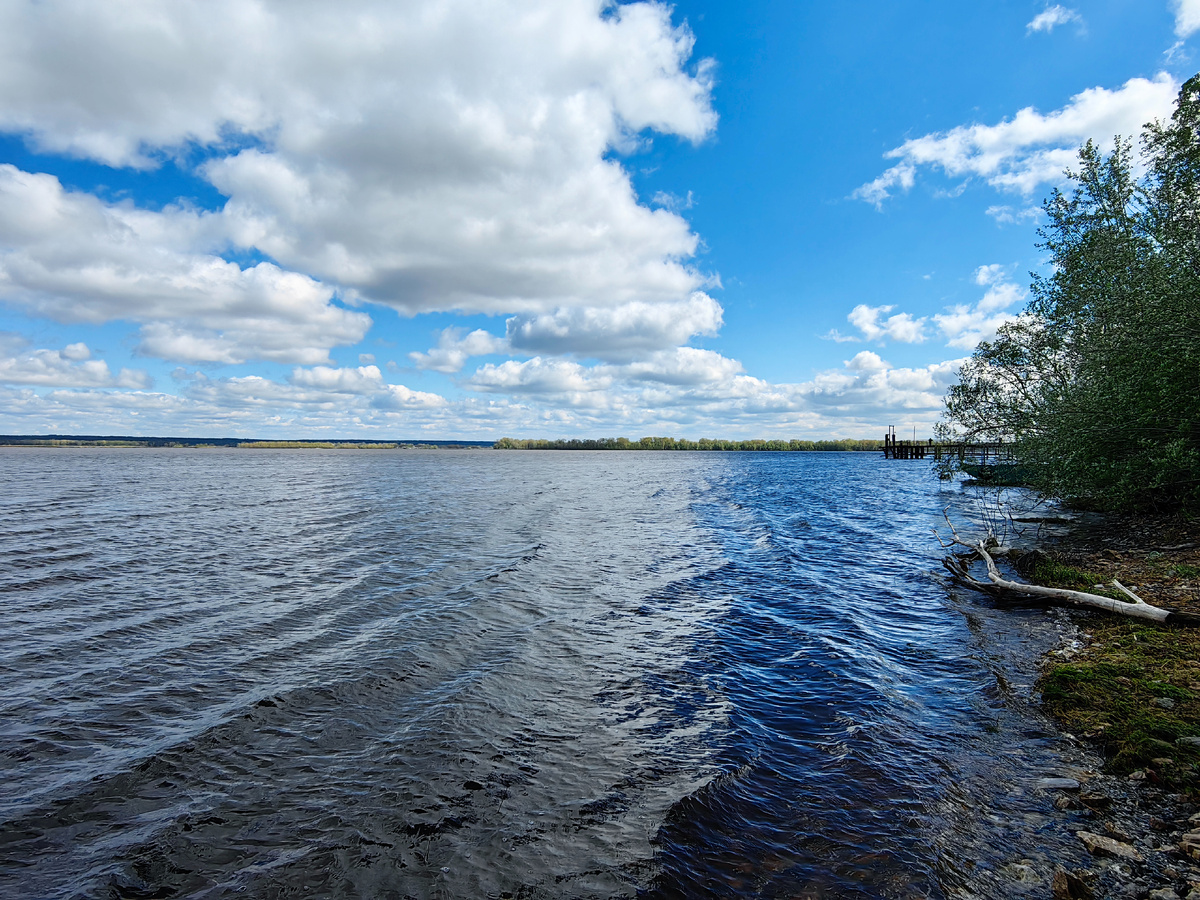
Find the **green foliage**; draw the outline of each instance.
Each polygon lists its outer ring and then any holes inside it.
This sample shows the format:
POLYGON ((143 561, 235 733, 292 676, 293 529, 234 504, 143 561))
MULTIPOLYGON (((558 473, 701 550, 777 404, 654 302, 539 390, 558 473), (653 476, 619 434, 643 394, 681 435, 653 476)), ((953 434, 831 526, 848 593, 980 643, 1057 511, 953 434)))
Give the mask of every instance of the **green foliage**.
POLYGON ((1045 493, 1111 508, 1200 508, 1200 74, 1183 85, 1172 121, 1148 125, 1142 137, 1147 173, 1135 178, 1130 141, 1120 140, 1107 158, 1090 142, 1081 149, 1070 195, 1056 190, 1044 205, 1047 223, 1039 232, 1054 264, 1049 276, 1034 276, 1031 303, 1021 318, 1001 328, 996 340, 982 343, 960 372, 960 381, 948 392, 942 436, 981 440, 1014 440, 1033 484, 1045 493))
POLYGON ((697 441, 667 437, 644 437, 634 442, 626 438, 576 439, 565 440, 519 439, 504 437, 493 444, 495 449, 580 450, 658 450, 691 451, 877 451, 883 448, 882 441, 849 439, 813 441, 803 440, 772 440, 756 439, 739 441, 703 438, 697 441))

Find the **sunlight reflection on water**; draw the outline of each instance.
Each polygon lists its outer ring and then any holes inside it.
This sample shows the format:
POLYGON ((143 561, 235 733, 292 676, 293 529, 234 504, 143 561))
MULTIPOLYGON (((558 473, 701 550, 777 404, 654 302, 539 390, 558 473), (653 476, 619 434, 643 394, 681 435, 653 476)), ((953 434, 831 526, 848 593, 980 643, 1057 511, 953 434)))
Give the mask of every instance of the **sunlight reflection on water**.
POLYGON ((1045 798, 1021 785, 1062 763, 1065 750, 1028 705, 1029 685, 1001 696, 995 672, 1036 655, 1054 635, 1037 614, 996 614, 945 589, 931 532, 946 504, 963 510, 964 496, 916 462, 882 462, 873 454, 21 450, 1 451, 0 547, 13 564, 0 573, 6 625, 0 640, 0 818, 0 889, 40 896, 275 896, 296 888, 327 896, 579 897, 850 896, 1018 896, 978 875, 1005 862, 1015 841, 1069 857, 1045 798), (968 628, 964 604, 989 627, 968 628))

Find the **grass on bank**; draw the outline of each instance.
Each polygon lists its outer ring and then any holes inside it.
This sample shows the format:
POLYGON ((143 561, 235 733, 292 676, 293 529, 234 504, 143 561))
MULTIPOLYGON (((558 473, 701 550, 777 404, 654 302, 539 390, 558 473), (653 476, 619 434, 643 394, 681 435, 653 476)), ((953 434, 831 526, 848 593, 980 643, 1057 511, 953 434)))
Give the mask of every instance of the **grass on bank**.
MULTIPOLYGON (((1200 790, 1200 747, 1177 743, 1179 738, 1200 736, 1200 629, 1157 625, 1099 613, 1087 626, 1093 637, 1090 646, 1072 661, 1048 667, 1039 682, 1045 707, 1069 732, 1096 741, 1104 751, 1110 774, 1125 775, 1142 768, 1167 786, 1194 791, 1200 790)), ((1029 577, 1040 584, 1099 592, 1095 587, 1113 578, 1047 558, 1037 562, 1029 577)), ((1165 577, 1188 578, 1200 574, 1195 566, 1163 564, 1157 567, 1165 577)))

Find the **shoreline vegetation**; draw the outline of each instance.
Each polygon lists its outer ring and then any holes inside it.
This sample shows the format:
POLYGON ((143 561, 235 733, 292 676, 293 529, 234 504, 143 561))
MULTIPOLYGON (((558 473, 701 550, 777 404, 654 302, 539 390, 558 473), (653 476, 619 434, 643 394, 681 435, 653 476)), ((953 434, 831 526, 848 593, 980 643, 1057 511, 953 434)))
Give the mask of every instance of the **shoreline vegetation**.
POLYGON ((1002 442, 1011 449, 1030 485, 1044 495, 1105 511, 1200 512, 1200 299, 1200 75, 1196 75, 1182 86, 1171 121, 1149 123, 1142 132, 1140 162, 1135 161, 1132 141, 1119 136, 1107 156, 1091 140, 1080 149, 1077 170, 1065 172, 1070 188, 1054 191, 1045 202, 1037 247, 1048 255, 1047 274, 1033 273, 1027 309, 1003 324, 964 361, 945 398, 943 420, 935 430, 940 441, 1002 442))
MULTIPOLYGON (((1102 897, 1152 898, 1156 900, 1200 900, 1200 628, 1156 623, 1093 610, 1067 609, 1074 628, 1042 660, 1036 684, 1043 710, 1070 739, 1091 746, 1104 760, 1098 771, 1074 771, 1063 789, 1052 791, 1054 806, 1071 816, 1068 824, 1095 860, 1087 869, 1056 870, 1051 896, 1057 900, 1087 900, 1102 897)), ((1147 602, 1183 613, 1200 613, 1200 518, 1123 512, 1099 517, 1091 524, 1077 525, 1056 542, 1040 544, 1017 560, 1015 569, 1033 584, 1091 592, 1118 579, 1147 602)))
MULTIPOLYGON (((1045 708, 1069 731, 1094 742, 1105 754, 1108 773, 1187 791, 1200 801, 1200 628, 1156 623, 1089 611, 1075 611, 1071 614, 1081 629, 1082 645, 1048 656, 1039 683, 1045 708)), ((1018 561, 1017 568, 1030 582, 1047 586, 1090 591, 1118 579, 1149 603, 1183 613, 1200 613, 1200 520, 1176 516, 1126 514, 1105 516, 1095 524, 1077 527, 1055 543, 1037 548, 1018 561)))
MULTIPOLYGON (((1136 166, 1132 141, 1118 135, 1108 155, 1090 141, 1080 150, 1078 169, 1065 173, 1072 186, 1045 201, 1040 247, 1052 263, 1045 275, 1034 274, 1027 308, 976 348, 947 394, 938 440, 1003 441, 1012 447, 1027 485, 1040 495, 1098 515, 1055 542, 1040 542, 1016 560, 1015 569, 1031 584, 1096 594, 1125 585, 1148 604, 1180 613, 1200 614, 1200 319, 1200 80, 1199 74, 1182 85, 1171 121, 1148 123, 1141 136, 1142 157, 1136 166)), ((1200 629, 1075 609, 1068 614, 1078 633, 1044 658, 1038 684, 1043 708, 1067 734, 1092 744, 1104 757, 1103 771, 1083 773, 1054 800, 1059 809, 1076 811, 1072 826, 1095 860, 1094 871, 1056 874, 1052 897, 1063 900, 1100 896, 1200 900, 1200 629)), ((998 604, 1029 597, 1006 589, 998 604)), ((990 528, 980 543, 999 540, 990 528)))
POLYGON ((239 449, 324 449, 349 450, 442 449, 444 445, 388 442, 337 442, 315 441, 249 441, 236 444, 239 449))

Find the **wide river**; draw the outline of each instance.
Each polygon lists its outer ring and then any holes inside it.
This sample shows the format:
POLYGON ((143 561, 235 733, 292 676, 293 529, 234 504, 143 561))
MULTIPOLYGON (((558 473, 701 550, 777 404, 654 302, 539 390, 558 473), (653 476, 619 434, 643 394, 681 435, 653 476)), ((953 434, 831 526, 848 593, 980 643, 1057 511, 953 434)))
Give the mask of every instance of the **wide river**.
POLYGON ((1047 897, 1050 863, 1081 864, 1081 850, 1038 778, 1069 774, 1079 754, 1039 716, 1030 680, 1036 656, 1054 644, 1062 621, 1041 610, 1005 611, 946 585, 933 532, 946 508, 964 524, 977 514, 969 492, 936 479, 925 462, 884 461, 876 454, 766 453, 0 449, 0 895, 7 897, 360 897, 364 898, 1047 897))

